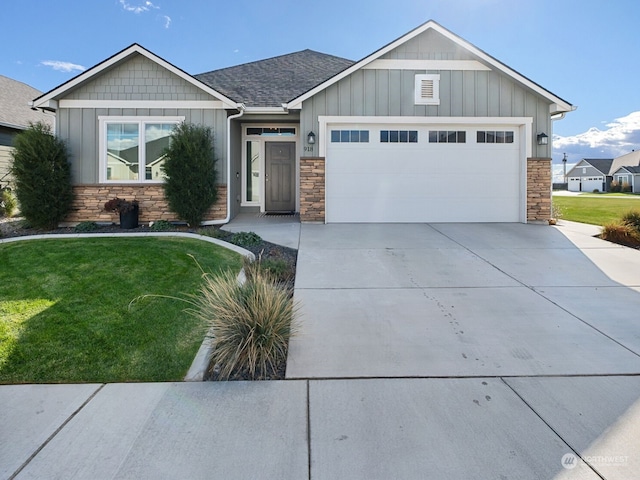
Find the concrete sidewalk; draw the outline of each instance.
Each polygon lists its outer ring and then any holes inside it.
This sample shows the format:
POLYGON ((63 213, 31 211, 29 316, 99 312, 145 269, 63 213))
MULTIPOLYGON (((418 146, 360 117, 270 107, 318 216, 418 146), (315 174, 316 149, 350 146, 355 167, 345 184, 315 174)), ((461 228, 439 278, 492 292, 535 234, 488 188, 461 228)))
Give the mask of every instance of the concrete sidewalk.
MULTIPOLYGON (((0 385, 0 478, 35 479, 209 479, 496 479, 640 479, 640 326, 636 320, 640 305, 640 252, 600 241, 581 225, 540 226, 522 225, 443 225, 364 226, 302 225, 296 297, 303 300, 303 330, 291 347, 288 380, 264 382, 49 385, 0 385)), ((279 233, 269 224, 271 238, 296 238, 289 225, 279 233)))

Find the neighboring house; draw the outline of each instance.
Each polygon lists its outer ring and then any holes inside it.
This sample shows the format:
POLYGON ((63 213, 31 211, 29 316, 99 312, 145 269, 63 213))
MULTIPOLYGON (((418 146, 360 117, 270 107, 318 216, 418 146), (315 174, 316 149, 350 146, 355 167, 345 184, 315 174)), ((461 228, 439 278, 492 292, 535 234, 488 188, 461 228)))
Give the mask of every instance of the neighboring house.
POLYGON ((53 127, 53 115, 30 109, 30 104, 34 97, 43 93, 21 82, 0 75, 0 186, 4 186, 10 179, 8 174, 12 159, 11 155, 14 138, 19 132, 27 128, 29 124, 41 121, 53 127))
POLYGON ((636 193, 640 193, 640 166, 628 166, 624 167, 621 167, 615 171, 613 175, 613 179, 621 186, 627 185, 631 186, 631 192, 636 193))
MULTIPOLYGON (((602 192, 610 191, 611 182, 615 179, 615 174, 623 167, 636 167, 640 165, 640 151, 633 151, 629 153, 613 159, 584 159, 577 163, 567 174, 569 191, 584 192, 592 192, 595 190, 602 192)), ((620 175, 626 175, 621 172, 620 175)))
POLYGON ((150 146, 159 138, 166 143, 169 130, 181 120, 213 127, 218 164, 219 200, 206 217, 208 223, 225 223, 240 212, 299 212, 302 221, 337 222, 522 222, 547 220, 551 214, 551 146, 538 138, 552 137, 552 121, 575 109, 572 105, 431 20, 357 62, 308 50, 192 76, 136 43, 33 101, 36 108, 57 112, 57 134, 70 145, 76 201, 68 222, 113 219, 101 206, 110 197, 137 198, 141 204, 141 220, 174 219, 163 198, 161 182, 153 170, 162 161, 150 146))
POLYGON ((614 160, 612 159, 581 159, 567 174, 569 191, 584 192, 592 192, 595 190, 602 192, 607 191, 612 179, 610 175, 610 171, 614 160))

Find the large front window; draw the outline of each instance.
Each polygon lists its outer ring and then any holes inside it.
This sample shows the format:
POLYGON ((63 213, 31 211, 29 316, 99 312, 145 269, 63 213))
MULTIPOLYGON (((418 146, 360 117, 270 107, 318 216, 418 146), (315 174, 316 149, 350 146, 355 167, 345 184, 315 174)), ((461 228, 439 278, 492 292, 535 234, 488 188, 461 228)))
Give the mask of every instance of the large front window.
POLYGON ((132 117, 128 118, 100 117, 102 142, 101 163, 101 180, 116 182, 160 182, 165 178, 161 168, 164 161, 164 150, 169 146, 170 138, 173 128, 183 119, 151 118, 132 117))

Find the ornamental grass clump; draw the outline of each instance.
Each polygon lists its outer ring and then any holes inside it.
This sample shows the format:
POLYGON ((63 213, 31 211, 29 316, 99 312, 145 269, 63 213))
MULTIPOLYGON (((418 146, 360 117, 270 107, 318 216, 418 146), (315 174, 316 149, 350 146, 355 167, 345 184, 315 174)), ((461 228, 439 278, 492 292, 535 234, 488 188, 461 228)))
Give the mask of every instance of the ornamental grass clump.
POLYGON ((602 231, 601 238, 608 241, 619 244, 634 247, 640 246, 640 232, 631 225, 623 222, 612 222, 603 226, 602 231))
POLYGON ((194 301, 194 307, 191 312, 210 326, 213 351, 209 368, 215 379, 223 380, 236 379, 268 379, 277 377, 285 364, 289 340, 296 330, 295 317, 298 310, 292 299, 289 290, 280 286, 267 272, 253 271, 244 283, 240 283, 231 271, 216 277, 204 275, 204 283, 194 301))

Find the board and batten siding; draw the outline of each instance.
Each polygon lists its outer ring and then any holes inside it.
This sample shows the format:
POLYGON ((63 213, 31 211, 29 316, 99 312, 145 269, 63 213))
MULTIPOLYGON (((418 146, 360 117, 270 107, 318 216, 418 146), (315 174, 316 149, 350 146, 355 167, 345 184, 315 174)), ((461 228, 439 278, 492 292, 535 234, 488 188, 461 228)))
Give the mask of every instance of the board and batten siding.
POLYGON ((212 128, 214 135, 214 151, 217 159, 218 177, 220 183, 226 183, 226 162, 223 161, 226 155, 226 111, 222 109, 204 108, 175 108, 175 104, 168 108, 161 108, 161 101, 213 101, 217 99, 145 57, 136 55, 69 93, 63 100, 103 101, 149 101, 158 102, 158 108, 60 108, 57 115, 57 135, 67 143, 71 157, 72 167, 72 179, 74 184, 95 184, 99 182, 99 116, 168 117, 183 116, 186 122, 204 125, 212 128))
MULTIPOLYGON (((445 70, 375 69, 375 61, 369 68, 361 69, 337 82, 304 102, 301 115, 301 132, 319 131, 318 116, 398 116, 439 117, 533 117, 532 134, 533 157, 550 157, 550 146, 537 146, 536 135, 543 132, 552 137, 552 124, 549 113, 549 101, 515 81, 504 73, 493 70, 445 70), (440 105, 415 105, 415 74, 440 74, 440 105)), ((379 57, 380 61, 413 60, 478 61, 476 57, 467 50, 434 30, 428 30, 379 57)), ((308 157, 318 152, 307 152, 308 157)), ((481 62, 487 69, 492 67, 481 62)))
POLYGON ((204 125, 212 128, 214 136, 214 151, 217 159, 218 179, 219 183, 226 183, 226 168, 224 160, 226 153, 226 114, 225 110, 203 109, 95 109, 90 108, 74 109, 61 108, 58 113, 57 131, 59 137, 66 142, 71 156, 72 170, 72 180, 74 184, 95 184, 99 182, 99 127, 98 116, 115 116, 166 117, 184 116, 186 122, 204 125))
MULTIPOLYGON (((373 69, 357 71, 334 84, 304 102, 301 114, 301 132, 319 131, 318 116, 380 116, 455 117, 532 117, 533 157, 550 157, 550 146, 537 146, 535 135, 542 132, 552 136, 552 126, 549 113, 549 103, 538 95, 525 89, 504 75, 489 71, 427 71, 440 75, 440 105, 415 105, 415 75, 426 71, 407 70, 384 70, 373 69)), ((309 157, 314 154, 307 152, 309 157)))

